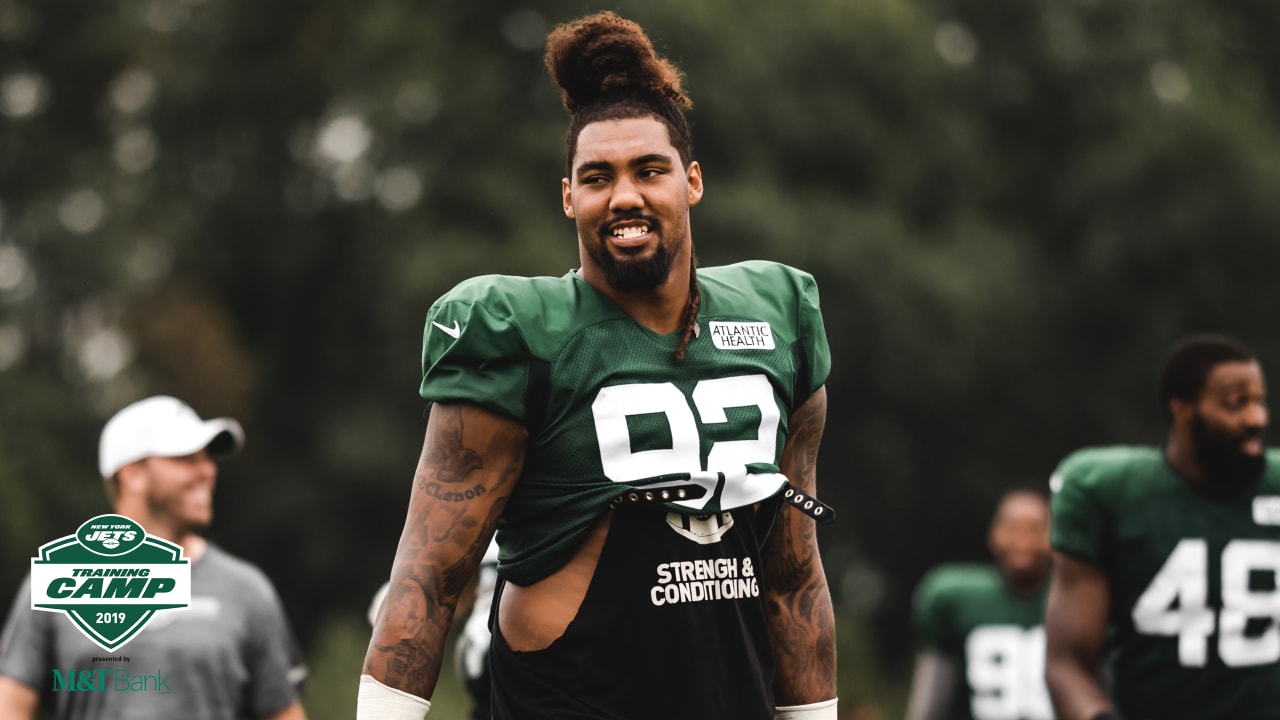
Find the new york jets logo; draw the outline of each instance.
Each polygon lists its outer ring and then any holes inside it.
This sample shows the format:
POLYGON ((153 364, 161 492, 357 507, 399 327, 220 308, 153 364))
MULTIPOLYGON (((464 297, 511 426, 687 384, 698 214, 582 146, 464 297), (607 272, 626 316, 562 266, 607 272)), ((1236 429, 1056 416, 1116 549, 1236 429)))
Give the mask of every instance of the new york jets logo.
POLYGON ((179 545, 148 534, 136 521, 122 515, 106 514, 87 520, 75 533, 42 545, 31 563, 31 607, 36 610, 64 613, 88 639, 109 652, 120 648, 142 631, 158 611, 183 609, 190 605, 190 566, 179 545))
POLYGON ((123 516, 100 516, 106 518, 117 517, 124 518, 125 522, 99 522, 96 518, 82 525, 75 535, 80 545, 94 553, 109 557, 125 555, 131 552, 145 540, 145 531, 136 523, 123 516))

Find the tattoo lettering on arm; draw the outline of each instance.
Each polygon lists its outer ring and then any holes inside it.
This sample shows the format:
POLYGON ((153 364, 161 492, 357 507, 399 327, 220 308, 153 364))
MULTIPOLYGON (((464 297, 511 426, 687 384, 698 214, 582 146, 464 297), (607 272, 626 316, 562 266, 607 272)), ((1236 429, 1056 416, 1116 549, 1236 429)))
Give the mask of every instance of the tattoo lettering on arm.
MULTIPOLYGON (((778 705, 808 704, 834 698, 836 666, 834 610, 818 550, 816 523, 808 517, 784 507, 780 509, 765 549, 763 575, 766 587, 766 603, 777 668, 774 690, 778 705)), ((816 496, 816 460, 825 423, 826 407, 825 388, 820 388, 791 418, 790 433, 782 460, 782 471, 802 491, 816 496)))
POLYGON ((428 699, 433 691, 445 656, 445 641, 459 599, 476 570, 523 467, 527 432, 519 423, 474 405, 433 405, 411 495, 408 514, 393 564, 390 587, 366 654, 364 671, 387 685, 428 699))
POLYGON ((440 483, 425 480, 418 485, 423 492, 444 502, 462 502, 474 499, 486 491, 483 485, 477 484, 469 488, 456 491, 443 489, 440 483))

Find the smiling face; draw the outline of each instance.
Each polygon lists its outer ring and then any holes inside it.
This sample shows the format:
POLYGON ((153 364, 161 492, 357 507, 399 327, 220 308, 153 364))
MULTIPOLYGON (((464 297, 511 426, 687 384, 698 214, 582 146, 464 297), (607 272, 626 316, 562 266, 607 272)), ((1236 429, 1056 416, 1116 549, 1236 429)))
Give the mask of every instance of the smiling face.
POLYGON ((1224 362, 1213 367, 1206 380, 1198 401, 1175 409, 1190 425, 1196 459, 1212 480, 1223 486, 1234 486, 1255 481, 1261 477, 1265 464, 1264 434, 1268 423, 1265 384, 1261 368, 1257 362, 1224 362))
POLYGON ((122 497, 134 507, 145 508, 147 518, 138 520, 151 532, 152 525, 170 528, 179 533, 192 532, 209 526, 212 520, 212 499, 218 468, 205 449, 189 455, 176 457, 152 456, 125 466, 120 471, 122 497))
POLYGON ((1050 514, 1048 503, 1041 497, 1029 492, 1012 492, 1004 497, 993 520, 988 537, 989 547, 1009 586, 1017 592, 1030 594, 1038 591, 1048 577, 1052 555, 1049 530, 1050 514))
POLYGON ((675 147, 671 144, 665 124, 649 116, 592 123, 584 127, 578 136, 571 177, 562 180, 562 198, 565 214, 576 222, 584 278, 596 286, 602 283, 619 292, 649 291, 667 281, 673 261, 688 262, 691 246, 689 208, 700 200, 703 191, 700 167, 693 161, 685 168, 675 147))

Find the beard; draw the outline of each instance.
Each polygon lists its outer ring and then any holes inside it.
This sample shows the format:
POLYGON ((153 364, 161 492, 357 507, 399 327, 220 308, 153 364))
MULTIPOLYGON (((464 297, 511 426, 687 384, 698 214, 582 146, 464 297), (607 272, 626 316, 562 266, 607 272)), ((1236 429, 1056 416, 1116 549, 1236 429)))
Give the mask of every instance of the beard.
MULTIPOLYGON (((603 272, 607 283, 618 292, 629 292, 653 289, 664 283, 669 275, 672 258, 665 243, 659 243, 651 256, 637 258, 629 257, 619 258, 609 251, 605 243, 587 245, 587 253, 603 272)), ((658 232, 660 228, 656 220, 649 219, 652 232, 658 232)))
POLYGON ((1192 421, 1192 435, 1197 461, 1210 479, 1225 491, 1233 490, 1256 482, 1262 478, 1266 464, 1265 452, 1255 456, 1244 452, 1239 448, 1243 442, 1255 436, 1261 436, 1261 431, 1234 433, 1211 426, 1198 414, 1192 421))
POLYGON ((167 520, 177 532, 193 532, 205 529, 211 525, 213 512, 211 494, 206 498, 192 499, 192 489, 182 486, 165 486, 154 482, 146 497, 147 508, 152 517, 167 520))

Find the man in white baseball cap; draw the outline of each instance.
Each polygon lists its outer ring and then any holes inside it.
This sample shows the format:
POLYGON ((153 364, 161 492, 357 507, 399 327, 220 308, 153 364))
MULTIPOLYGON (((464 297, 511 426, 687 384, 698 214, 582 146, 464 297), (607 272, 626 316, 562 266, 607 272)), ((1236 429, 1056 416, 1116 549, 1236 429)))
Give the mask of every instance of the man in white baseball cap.
POLYGON ((239 422, 230 418, 201 419, 192 408, 177 398, 161 395, 134 402, 117 412, 105 425, 101 434, 99 449, 99 469, 105 480, 111 478, 126 464, 150 457, 178 457, 192 454, 204 448, 215 461, 228 458, 239 452, 244 442, 244 434, 239 422))
POLYGON ((107 493, 116 511, 137 521, 149 532, 182 545, 188 557, 197 558, 204 552, 205 540, 196 533, 212 524, 212 498, 217 476, 216 462, 234 455, 243 446, 244 434, 239 422, 229 418, 201 419, 193 409, 177 398, 161 395, 134 402, 119 411, 104 425, 99 444, 99 469, 107 485, 107 493))
POLYGON ((270 580, 257 567, 218 548, 199 534, 212 523, 212 498, 217 479, 217 462, 240 451, 245 437, 239 422, 229 418, 201 419, 190 406, 171 396, 155 396, 134 403, 118 411, 104 426, 99 443, 99 466, 113 510, 140 523, 148 533, 180 544, 191 563, 191 605, 187 608, 156 619, 120 652, 127 657, 108 656, 59 615, 31 610, 29 577, 18 593, 0 639, 0 718, 33 719, 42 694, 50 692, 50 668, 116 671, 122 662, 167 675, 168 693, 59 693, 51 710, 57 720, 82 720, 95 717, 126 717, 132 720, 241 720, 306 720, 298 695, 306 672, 280 601, 270 580))

